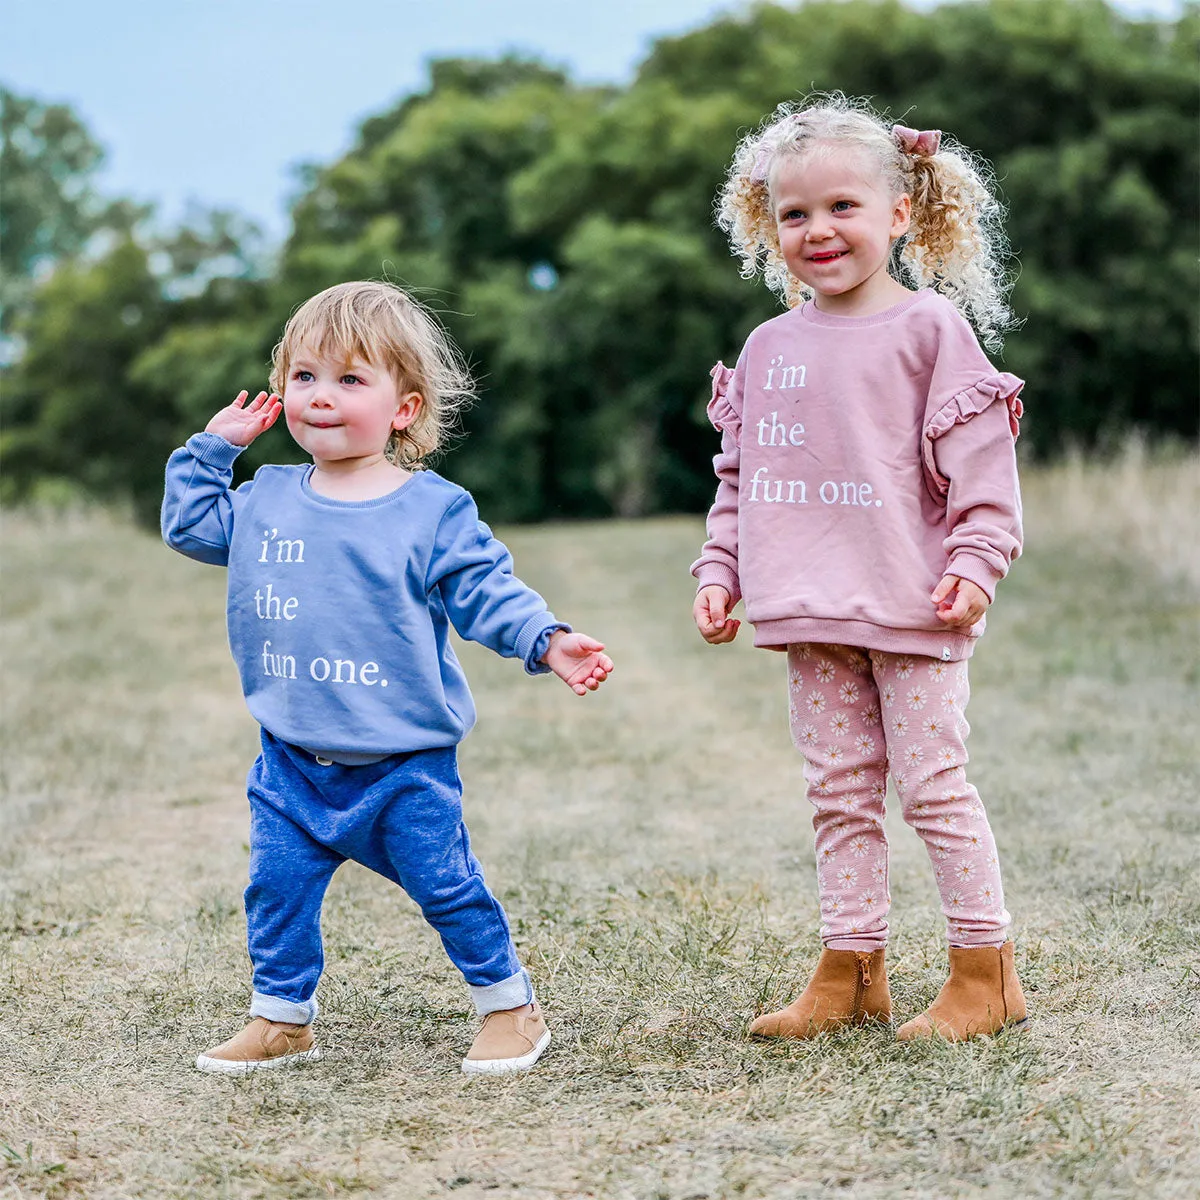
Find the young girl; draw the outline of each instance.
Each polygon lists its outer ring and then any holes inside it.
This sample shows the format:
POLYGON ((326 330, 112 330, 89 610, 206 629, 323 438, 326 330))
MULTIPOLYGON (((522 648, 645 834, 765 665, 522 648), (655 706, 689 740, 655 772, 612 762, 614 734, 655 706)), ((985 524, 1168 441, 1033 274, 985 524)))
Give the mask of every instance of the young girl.
POLYGON ((197 1058, 200 1070, 236 1073, 319 1057, 312 1035, 323 956, 319 922, 323 896, 336 867, 350 858, 396 882, 416 901, 466 981, 483 1024, 462 1066, 467 1073, 503 1073, 531 1068, 551 1038, 510 936, 506 915, 486 885, 463 823, 456 746, 474 724, 473 700, 449 639, 450 628, 524 664, 530 674, 553 671, 581 696, 598 687, 613 667, 601 643, 558 622, 538 595, 513 576, 511 555, 481 522, 470 494, 421 465, 442 440, 471 382, 439 324, 399 288, 380 283, 347 283, 320 293, 294 313, 275 352, 271 388, 247 404, 245 391, 170 457, 161 525, 166 543, 192 559, 229 567, 227 629, 248 705, 261 727, 262 751, 250 772, 250 882, 245 895, 254 990, 246 1029, 197 1058), (234 491, 230 486, 234 459, 282 414, 294 439, 313 458, 310 466, 267 466, 234 491))
POLYGON ((808 987, 789 1007, 754 1020, 751 1034, 805 1038, 837 1026, 892 1018, 883 954, 888 935, 888 849, 882 822, 889 768, 909 822, 927 845, 948 925, 950 977, 929 1009, 900 1027, 898 1037, 964 1039, 1025 1022, 995 844, 979 796, 965 778, 967 665, 996 588, 1022 545, 1015 447, 1022 382, 988 363, 966 317, 994 349, 1011 321, 1000 264, 999 209, 980 164, 938 133, 886 124, 866 106, 836 95, 795 109, 785 106, 739 146, 719 202, 719 219, 748 277, 760 271, 791 309, 753 330, 733 371, 718 363, 708 416, 723 435, 707 541, 693 571, 699 584, 693 617, 710 644, 730 643, 740 627, 730 610, 742 598, 758 646, 787 651, 793 737, 803 756, 814 820, 824 950, 808 987))

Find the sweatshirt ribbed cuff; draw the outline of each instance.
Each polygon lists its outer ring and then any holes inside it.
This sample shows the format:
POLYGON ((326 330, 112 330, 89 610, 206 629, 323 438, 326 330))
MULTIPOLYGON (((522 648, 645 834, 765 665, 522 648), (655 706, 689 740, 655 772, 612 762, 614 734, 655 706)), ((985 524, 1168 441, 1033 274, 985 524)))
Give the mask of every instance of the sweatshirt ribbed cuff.
POLYGON ((707 586, 720 586, 730 593, 731 599, 731 605, 737 603, 741 596, 740 584, 737 574, 730 568, 720 563, 710 562, 698 566, 693 573, 697 580, 697 592, 707 586))
POLYGON ((187 451, 201 463, 219 468, 229 468, 246 447, 233 444, 216 434, 201 432, 191 436, 185 444, 187 451))
POLYGON ((545 674, 551 669, 540 661, 548 648, 551 637, 558 631, 571 632, 571 626, 556 620, 552 614, 544 613, 530 619, 518 635, 514 654, 524 662, 526 672, 532 675, 545 674))
POLYGON ((952 557, 946 569, 946 574, 956 576, 974 583, 987 595, 989 603, 994 601, 996 586, 1003 574, 997 573, 987 561, 973 554, 960 552, 952 557))

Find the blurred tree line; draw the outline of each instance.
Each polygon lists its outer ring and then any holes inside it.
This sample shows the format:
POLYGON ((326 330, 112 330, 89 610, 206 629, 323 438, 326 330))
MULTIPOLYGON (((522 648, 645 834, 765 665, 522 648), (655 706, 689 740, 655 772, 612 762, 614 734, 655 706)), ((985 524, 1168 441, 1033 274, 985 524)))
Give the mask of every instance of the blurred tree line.
MULTIPOLYGON (((4 93, 0 210, 4 278, 2 333, 8 350, 0 412, 0 496, 12 501, 62 479, 103 495, 129 495, 147 520, 156 514, 165 455, 241 388, 265 386, 269 353, 290 311, 315 291, 344 279, 385 277, 409 287, 436 310, 476 367, 482 393, 443 469, 473 491, 494 521, 703 509, 709 501, 715 437, 704 419, 709 367, 718 356, 732 361, 749 329, 779 310, 766 288, 743 281, 712 219, 712 201, 737 138, 782 101, 816 88, 869 96, 905 123, 946 129, 994 163, 1010 210, 1009 234, 1021 268, 1013 305, 1027 322, 1007 340, 1003 366, 1028 378, 1026 436, 1043 455, 1071 441, 1091 446, 1130 426, 1189 438, 1197 436, 1197 61, 1200 9, 1190 3, 1177 22, 1126 19, 1098 0, 991 0, 914 13, 895 0, 815 1, 795 8, 765 4, 656 45, 628 87, 583 87, 548 65, 516 58, 434 61, 427 89, 361 124, 355 147, 338 162, 307 169, 288 240, 264 267, 253 228, 230 213, 202 213, 168 235, 147 233, 147 212, 95 198, 89 183, 100 154, 72 112, 4 93)), ((289 439, 276 432, 242 456, 244 469, 296 454, 289 439)))

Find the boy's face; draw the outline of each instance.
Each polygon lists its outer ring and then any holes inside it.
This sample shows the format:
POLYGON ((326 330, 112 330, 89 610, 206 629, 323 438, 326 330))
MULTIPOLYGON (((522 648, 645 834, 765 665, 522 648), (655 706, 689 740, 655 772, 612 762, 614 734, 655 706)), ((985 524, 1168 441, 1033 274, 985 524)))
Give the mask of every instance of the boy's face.
POLYGON ((290 365, 283 396, 285 418, 291 435, 319 466, 381 456, 393 431, 405 428, 416 417, 421 398, 416 392, 402 393, 390 372, 358 358, 346 363, 319 356, 302 347, 290 365))

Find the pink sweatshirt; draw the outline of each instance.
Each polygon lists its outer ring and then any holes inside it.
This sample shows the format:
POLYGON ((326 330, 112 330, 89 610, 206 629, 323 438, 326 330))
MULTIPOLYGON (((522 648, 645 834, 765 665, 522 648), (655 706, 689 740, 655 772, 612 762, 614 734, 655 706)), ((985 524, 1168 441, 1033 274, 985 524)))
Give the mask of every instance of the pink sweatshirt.
POLYGON ((809 302, 754 329, 733 371, 718 362, 708 415, 723 437, 714 465, 720 482, 708 520, 708 540, 692 570, 701 587, 718 583, 743 601, 759 647, 818 641, 956 660, 969 657, 986 621, 964 634, 947 630, 938 619, 929 595, 946 572, 977 583, 990 598, 1021 548, 1021 508, 1014 447, 1020 415, 1022 381, 991 366, 969 325, 948 300, 926 289, 873 317, 828 316, 809 302))

